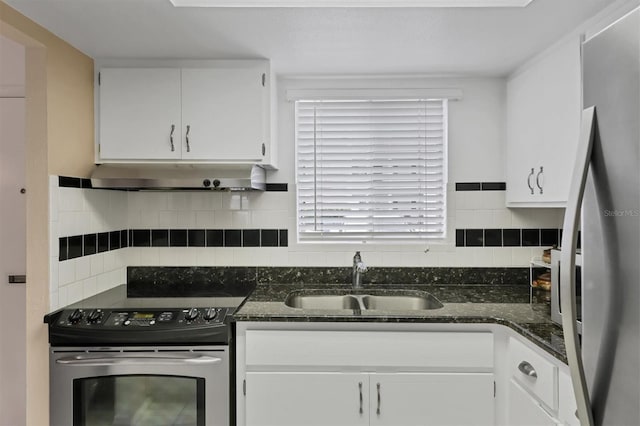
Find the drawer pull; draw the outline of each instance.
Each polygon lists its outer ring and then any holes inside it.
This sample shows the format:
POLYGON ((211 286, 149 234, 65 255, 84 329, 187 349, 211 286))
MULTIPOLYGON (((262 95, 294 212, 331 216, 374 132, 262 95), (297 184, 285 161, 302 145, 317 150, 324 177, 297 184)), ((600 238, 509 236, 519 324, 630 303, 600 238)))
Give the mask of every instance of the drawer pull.
POLYGON ((518 365, 518 369, 524 374, 530 377, 537 378, 537 373, 533 366, 529 363, 527 361, 523 361, 518 365))
POLYGON ((362 382, 360 382, 358 383, 359 389, 359 405, 360 403, 359 410, 359 414, 363 415, 363 399, 362 386, 363 386, 362 382))

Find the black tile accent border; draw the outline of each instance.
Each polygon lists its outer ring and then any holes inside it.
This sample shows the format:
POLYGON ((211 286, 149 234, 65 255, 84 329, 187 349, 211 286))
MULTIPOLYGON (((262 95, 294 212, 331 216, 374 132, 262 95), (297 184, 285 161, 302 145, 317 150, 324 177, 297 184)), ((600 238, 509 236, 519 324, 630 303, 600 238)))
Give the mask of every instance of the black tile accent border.
POLYGON ((282 247, 287 247, 288 245, 288 230, 286 229, 279 231, 279 246, 282 247))
POLYGON ((59 261, 63 261, 68 259, 68 237, 61 237, 63 238, 59 238, 59 261))
POLYGON ((90 179, 86 178, 73 177, 63 176, 58 176, 58 187, 79 188, 87 188, 91 189, 92 187, 90 179))
POLYGON ((536 246, 540 246, 540 229, 522 229, 522 246, 528 246, 526 247, 536 246))
POLYGON ((467 183, 463 182, 461 183, 456 183, 456 191, 480 191, 481 189, 481 183, 478 182, 474 183, 467 183))
POLYGON ((188 230, 188 246, 193 247, 205 247, 206 237, 206 233, 204 229, 199 229, 195 230, 188 230))
POLYGON ((60 187, 81 188, 81 178, 74 177, 60 176, 58 178, 58 186, 60 187))
POLYGON ((540 241, 541 245, 545 246, 550 245, 548 246, 559 245, 559 233, 557 229, 541 229, 540 234, 541 234, 540 241))
POLYGON ((456 182, 456 191, 506 191, 506 182, 456 182))
POLYGON ((242 247, 242 231, 238 229, 233 229, 231 230, 224 230, 224 247, 242 247))
POLYGON ((500 247, 503 245, 502 236, 502 229, 484 229, 484 243, 485 247, 500 247))
POLYGON ((288 184, 286 183, 268 183, 267 182, 265 191, 269 192, 284 192, 288 191, 288 184))
POLYGON ((98 253, 109 251, 109 235, 108 231, 103 233, 99 233, 97 234, 98 246, 98 253))
POLYGON ((120 248, 121 246, 121 232, 119 231, 113 231, 109 233, 109 250, 115 250, 120 248))
POLYGON ((165 229, 159 229, 157 230, 151 230, 151 246, 156 247, 169 247, 169 230, 165 229))
POLYGON ((465 241, 466 247, 481 247, 484 245, 483 230, 481 229, 465 229, 465 241))
POLYGON ((242 243, 243 247, 260 247, 260 229, 246 229, 242 231, 242 243))
POLYGON ((147 230, 130 230, 130 234, 132 242, 130 246, 137 247, 151 247, 151 230, 145 229, 147 230))
POLYGON ((224 234, 223 230, 205 230, 206 238, 206 247, 224 247, 224 234))
POLYGON ((277 247, 279 243, 279 234, 278 230, 270 229, 262 229, 261 232, 261 247, 277 247))
POLYGON ((503 247, 517 247, 521 246, 521 233, 520 229, 503 229, 503 247))
POLYGON ((506 189, 506 182, 482 182, 482 191, 505 191, 506 189))
POLYGON ((86 234, 83 236, 84 240, 84 247, 83 256, 91 255, 97 253, 97 234, 86 234))
POLYGON ((74 259, 72 258, 82 257, 83 253, 83 235, 75 235, 77 236, 72 236, 68 238, 68 259, 74 259))
POLYGON ((456 229, 455 240, 456 247, 546 247, 556 245, 560 239, 562 229, 456 229))
POLYGON ((63 237, 59 238, 59 262, 83 256, 87 256, 128 247, 288 247, 288 229, 234 229, 230 230, 216 229, 131 229, 63 237))
POLYGON ((188 234, 186 229, 170 229, 169 232, 169 246, 174 247, 188 247, 188 234))

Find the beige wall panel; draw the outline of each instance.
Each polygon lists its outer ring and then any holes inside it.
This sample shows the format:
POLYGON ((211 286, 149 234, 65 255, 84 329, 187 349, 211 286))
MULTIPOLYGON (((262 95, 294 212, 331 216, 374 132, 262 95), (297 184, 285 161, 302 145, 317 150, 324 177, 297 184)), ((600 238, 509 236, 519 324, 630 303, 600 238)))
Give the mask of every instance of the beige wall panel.
POLYGON ((27 235, 26 339, 27 353, 27 426, 41 426, 49 423, 48 354, 47 327, 41 320, 49 308, 49 217, 48 175, 88 176, 94 162, 93 145, 94 134, 93 99, 93 60, 43 28, 15 11, 0 0, 0 33, 26 46, 26 83, 27 235))

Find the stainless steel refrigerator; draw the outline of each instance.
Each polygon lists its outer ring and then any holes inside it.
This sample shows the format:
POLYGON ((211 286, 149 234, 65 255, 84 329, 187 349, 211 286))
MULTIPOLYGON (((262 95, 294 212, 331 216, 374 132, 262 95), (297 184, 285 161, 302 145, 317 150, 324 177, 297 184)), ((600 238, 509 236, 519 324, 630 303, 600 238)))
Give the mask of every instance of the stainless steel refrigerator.
POLYGON ((580 142, 565 215, 561 271, 561 291, 563 307, 563 328, 581 425, 640 426, 640 129, 640 8, 631 12, 583 43, 583 116, 580 142), (574 257, 577 229, 581 218, 582 234, 582 281, 583 285, 582 342, 577 338, 575 323, 574 257))

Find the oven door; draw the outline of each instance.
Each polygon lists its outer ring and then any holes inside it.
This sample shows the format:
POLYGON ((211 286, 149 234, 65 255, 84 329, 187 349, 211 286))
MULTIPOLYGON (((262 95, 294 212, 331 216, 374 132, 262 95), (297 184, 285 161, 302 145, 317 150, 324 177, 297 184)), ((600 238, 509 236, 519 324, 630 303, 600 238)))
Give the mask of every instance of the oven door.
POLYGON ((52 348, 50 355, 50 424, 54 426, 140 425, 229 426, 229 370, 228 347, 210 348, 52 348))

